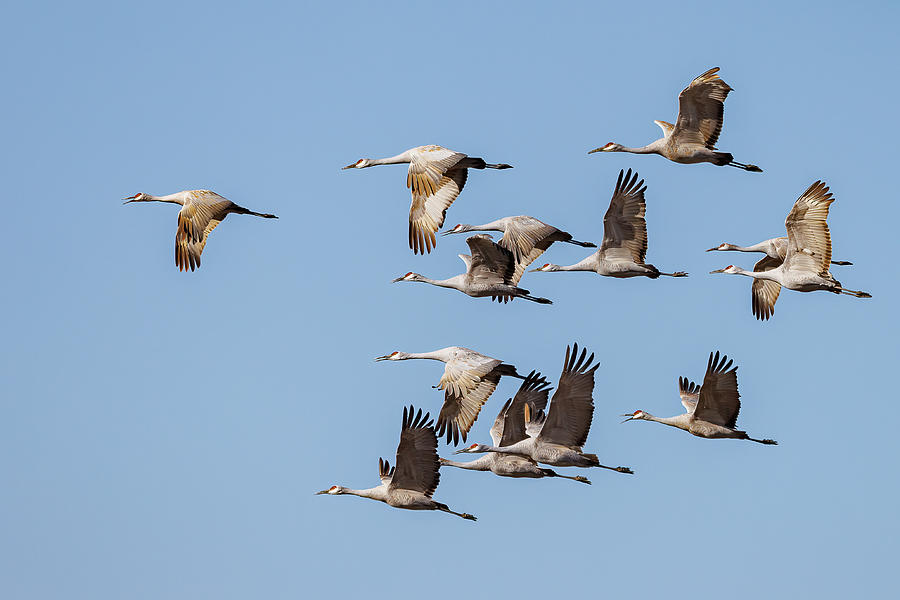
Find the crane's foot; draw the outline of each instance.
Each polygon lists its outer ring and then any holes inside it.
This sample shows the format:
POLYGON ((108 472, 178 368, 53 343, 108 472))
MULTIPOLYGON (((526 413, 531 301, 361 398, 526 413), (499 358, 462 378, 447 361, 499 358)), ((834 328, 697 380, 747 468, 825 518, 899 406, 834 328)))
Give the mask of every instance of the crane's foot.
POLYGON ((614 470, 621 473, 630 474, 634 474, 634 473, 630 468, 626 467, 623 467, 619 466, 621 467, 616 467, 614 470))
POLYGON ((591 481, 585 477, 581 476, 575 476, 573 479, 576 481, 590 485, 592 485, 591 481))
POLYGON ((477 517, 473 515, 467 513, 463 513, 459 515, 464 519, 473 521, 477 521, 477 517))

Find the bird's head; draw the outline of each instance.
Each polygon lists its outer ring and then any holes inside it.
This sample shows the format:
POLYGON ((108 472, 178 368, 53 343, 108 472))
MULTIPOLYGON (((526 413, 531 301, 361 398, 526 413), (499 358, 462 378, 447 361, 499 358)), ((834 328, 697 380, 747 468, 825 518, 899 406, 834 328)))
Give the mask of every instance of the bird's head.
POLYGON ((409 354, 404 352, 395 351, 387 355, 380 356, 375 358, 375 361, 386 361, 388 360, 393 361, 404 360, 408 358, 409 354))
POLYGON ((465 224, 457 224, 451 229, 442 233, 444 236, 452 234, 461 233, 467 232, 472 230, 471 225, 465 224))
POLYGON ((371 166, 371 161, 368 159, 360 159, 355 162, 342 168, 342 170, 350 169, 355 168, 359 169, 364 168, 371 166))
POLYGON ((138 193, 130 197, 122 198, 127 201, 122 204, 125 204, 135 202, 143 202, 150 201, 151 199, 150 195, 142 193, 138 193))
POLYGON ((726 251, 731 250, 735 247, 731 244, 727 243, 721 243, 721 244, 715 247, 708 249, 707 252, 712 251, 726 251))
POLYGON ((628 417, 621 423, 627 422, 633 420, 641 420, 646 419, 647 415, 648 414, 641 410, 636 410, 635 413, 619 415, 623 417, 628 417))
POLYGON ((614 142, 609 142, 603 146, 591 150, 588 154, 600 152, 611 152, 620 151, 622 147, 620 144, 612 143, 614 142))
POLYGON ((409 272, 404 275, 393 280, 392 279, 392 283, 403 281, 423 281, 424 277, 421 275, 413 272, 409 272))
POLYGON ((547 263, 535 269, 531 270, 531 272, 550 272, 559 271, 560 269, 559 265, 547 263))
POLYGON ((454 452, 454 454, 469 453, 482 453, 487 452, 488 447, 482 444, 474 443, 469 446, 461 449, 454 452))
POLYGON ((345 488, 341 486, 334 485, 327 489, 318 492, 314 495, 325 495, 323 494, 332 495, 340 495, 345 493, 345 488))
POLYGON ((735 274, 740 274, 740 269, 734 265, 730 265, 724 268, 711 271, 710 270, 710 274, 720 273, 735 274))

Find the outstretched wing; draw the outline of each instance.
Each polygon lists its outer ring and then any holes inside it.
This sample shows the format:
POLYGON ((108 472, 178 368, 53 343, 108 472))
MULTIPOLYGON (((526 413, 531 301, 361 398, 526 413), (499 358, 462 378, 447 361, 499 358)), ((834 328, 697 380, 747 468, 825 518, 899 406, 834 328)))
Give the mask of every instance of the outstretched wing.
POLYGON ((831 259, 831 239, 827 219, 830 205, 834 200, 827 186, 821 181, 815 181, 796 201, 785 222, 788 235, 788 251, 784 262, 786 269, 797 268, 825 276, 829 271, 831 259))
POLYGON ((401 489, 417 491, 431 497, 439 482, 439 460, 437 450, 437 439, 428 412, 423 415, 420 408, 416 414, 414 406, 404 407, 403 419, 400 440, 397 450, 394 473, 390 485, 391 489, 401 489))
POLYGON ((723 355, 720 360, 719 351, 710 354, 708 365, 694 414, 695 418, 715 424, 734 429, 740 408, 740 396, 738 390, 736 373, 737 367, 732 367, 733 362, 723 355))
POLYGON ((192 272, 200 266, 200 258, 207 241, 209 235, 227 215, 229 209, 233 206, 232 202, 213 192, 206 190, 198 190, 187 200, 178 214, 178 227, 175 240, 175 262, 180 271, 186 271, 189 267, 192 272))
MULTIPOLYGON (((517 262, 521 262, 527 260, 532 250, 542 241, 558 232, 557 228, 546 224, 530 216, 523 215, 508 219, 503 236, 498 244, 510 251, 517 262)), ((529 263, 534 260, 535 256, 529 263)))
POLYGON ((545 442, 558 444, 572 448, 579 448, 583 446, 589 433, 593 415, 594 405, 592 394, 594 386, 594 374, 600 363, 591 366, 595 355, 586 356, 586 350, 582 350, 579 357, 577 344, 567 348, 564 368, 560 378, 558 387, 552 398, 546 421, 538 437, 545 442))
POLYGON ((468 237, 466 241, 471 251, 471 261, 469 262, 467 274, 471 279, 473 283, 494 284, 509 283, 514 273, 515 266, 512 253, 494 242, 489 235, 479 234, 468 237))
POLYGON ((700 386, 684 377, 679 377, 679 394, 683 405, 688 413, 694 413, 699 398, 700 386))
POLYGON ((638 181, 638 174, 630 169, 626 172, 620 171, 614 193, 604 219, 604 236, 600 251, 609 259, 629 260, 639 264, 644 264, 647 247, 647 235, 644 192, 646 188, 643 180, 638 181))
POLYGON ((474 387, 462 394, 458 394, 448 388, 445 394, 445 399, 438 418, 436 432, 438 436, 446 436, 447 443, 458 444, 460 439, 466 441, 468 432, 477 419, 482 407, 490 396, 496 389, 501 376, 499 372, 495 370, 481 377, 474 387))
POLYGON ((692 81, 679 95, 679 114, 672 134, 679 142, 704 146, 710 149, 714 149, 722 127, 724 116, 724 102, 731 89, 717 74, 720 68, 716 67, 709 70, 692 81))
POLYGON ((436 244, 435 232, 443 225, 446 211, 462 191, 467 179, 467 168, 453 168, 467 155, 436 146, 424 146, 410 153, 411 159, 409 164, 407 184, 412 196, 409 218, 409 244, 414 253, 429 253, 436 244))
POLYGON ((539 372, 533 371, 525 379, 519 389, 505 413, 502 435, 499 446, 508 446, 527 438, 526 407, 529 413, 533 414, 547 406, 550 384, 539 372))
MULTIPOLYGON (((774 313, 774 307, 780 293, 781 285, 775 281, 759 279, 754 279, 752 283, 751 296, 752 311, 755 317, 759 320, 768 320, 774 313)), ((767 255, 754 265, 754 272, 759 272, 771 270, 778 267, 782 264, 782 260, 772 258, 767 255)))

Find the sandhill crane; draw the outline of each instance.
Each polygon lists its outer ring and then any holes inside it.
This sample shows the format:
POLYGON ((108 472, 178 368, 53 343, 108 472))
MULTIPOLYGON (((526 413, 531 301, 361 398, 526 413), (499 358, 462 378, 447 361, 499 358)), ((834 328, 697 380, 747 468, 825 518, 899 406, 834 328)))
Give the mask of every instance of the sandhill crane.
POLYGON ((191 272, 200 266, 200 257, 210 233, 230 214, 245 214, 270 219, 279 218, 272 214, 254 212, 240 206, 209 190, 189 190, 163 196, 154 196, 149 194, 139 193, 127 198, 124 204, 136 202, 160 202, 177 204, 183 206, 178 215, 178 226, 175 242, 175 263, 181 272, 190 268, 191 272))
POLYGON ((644 194, 646 187, 643 180, 638 181, 638 174, 630 169, 626 172, 620 171, 615 190, 604 218, 604 236, 600 249, 589 257, 573 265, 561 266, 548 263, 534 270, 541 272, 572 271, 592 271, 604 276, 620 278, 643 276, 655 279, 661 275, 673 277, 687 277, 687 272, 662 273, 653 265, 644 263, 647 249, 647 231, 645 215, 646 209, 644 194))
POLYGON ((442 436, 446 433, 448 443, 458 444, 460 436, 465 440, 483 405, 495 390, 502 376, 508 376, 524 379, 516 370, 514 366, 464 347, 453 346, 425 353, 410 353, 395 351, 387 355, 376 357, 374 361, 397 361, 415 359, 427 359, 445 362, 444 372, 436 388, 445 390, 445 399, 437 421, 437 435, 442 436))
POLYGON ((360 159, 342 169, 361 169, 377 165, 409 163, 407 181, 412 197, 409 218, 409 246, 416 253, 429 253, 436 244, 435 233, 443 225, 446 211, 461 192, 466 182, 468 169, 510 169, 511 165, 486 163, 482 158, 472 157, 435 145, 426 145, 410 149, 393 157, 378 159, 360 159))
POLYGON ((531 296, 530 291, 517 286, 515 281, 516 265, 511 252, 495 243, 488 235, 480 234, 469 237, 466 241, 471 251, 471 255, 459 254, 467 268, 466 273, 442 280, 434 280, 414 272, 410 272, 393 280, 394 283, 403 281, 428 283, 436 286, 455 289, 473 297, 491 297, 503 300, 511 298, 521 298, 543 304, 552 304, 551 300, 545 298, 531 296))
MULTIPOLYGON (((750 246, 745 247, 736 245, 729 243, 723 243, 718 246, 708 249, 707 252, 716 251, 726 251, 755 252, 764 253, 770 258, 777 260, 779 265, 783 261, 787 253, 788 241, 788 237, 779 237, 766 240, 750 246)), ((842 266, 851 266, 853 263, 849 261, 838 261, 832 260, 830 264, 842 266)))
POLYGON ((727 165, 753 172, 763 172, 758 166, 734 161, 732 154, 715 150, 715 145, 721 131, 724 115, 724 101, 732 88, 719 78, 717 67, 709 70, 692 81, 679 95, 679 112, 675 125, 659 120, 653 121, 663 130, 663 137, 644 147, 630 148, 612 142, 588 152, 626 152, 640 154, 658 154, 674 162, 685 164, 708 162, 720 166, 727 165))
POLYGON ((698 386, 684 377, 679 377, 679 393, 686 412, 678 416, 666 418, 656 417, 640 409, 631 414, 620 415, 628 418, 623 423, 632 420, 643 420, 654 421, 682 429, 696 436, 711 439, 726 438, 747 440, 768 445, 776 445, 776 441, 769 439, 756 439, 749 437, 746 432, 735 429, 740 407, 740 396, 737 383, 736 366, 732 368, 733 361, 723 354, 720 360, 719 351, 710 354, 707 369, 702 386, 698 386))
POLYGON ((395 467, 391 468, 387 461, 379 458, 379 474, 382 484, 373 488, 356 490, 336 485, 316 493, 319 495, 353 495, 380 501, 393 507, 411 510, 437 510, 453 514, 465 519, 475 521, 476 517, 466 513, 459 513, 452 510, 445 504, 434 501, 432 496, 439 483, 439 462, 437 450, 437 438, 428 413, 423 414, 420 408, 417 413, 411 405, 408 409, 404 407, 400 441, 397 449, 395 467))
POLYGON ((498 243, 512 253, 515 261, 515 271, 512 283, 517 285, 525 269, 555 242, 563 242, 584 247, 596 247, 595 243, 577 241, 567 232, 560 230, 533 217, 525 215, 506 217, 481 225, 458 224, 452 229, 441 234, 447 235, 475 231, 498 231, 503 232, 503 236, 498 243))
MULTIPOLYGON (((581 476, 568 476, 559 474, 551 469, 539 467, 532 459, 516 455, 490 452, 470 462, 457 462, 440 457, 440 466, 449 466, 467 470, 482 471, 490 471, 499 476, 519 478, 532 478, 555 477, 569 479, 588 484, 592 483, 586 478, 581 476)), ((509 399, 498 414, 490 431, 493 444, 497 446, 506 446, 510 437, 509 432, 505 433, 504 424, 508 410, 514 401, 517 410, 522 409, 527 405, 531 407, 539 405, 546 407, 550 384, 538 373, 532 371, 522 384, 514 399, 509 399)), ((535 431, 530 432, 535 435, 535 431)))
POLYGON ((599 467, 629 474, 633 471, 626 467, 610 467, 600 464, 596 454, 587 454, 581 451, 591 427, 594 407, 592 395, 594 384, 594 374, 600 363, 590 366, 594 359, 593 353, 587 359, 585 349, 579 357, 577 344, 567 348, 563 371, 560 377, 558 389, 554 394, 549 410, 539 430, 528 436, 526 414, 531 409, 524 402, 518 403, 514 400, 505 415, 503 435, 507 445, 493 445, 473 444, 455 453, 475 453, 492 452, 523 456, 537 462, 554 466, 599 467))
POLYGON ((758 320, 767 320, 774 312, 774 307, 782 287, 803 292, 822 290, 864 298, 872 297, 866 292, 845 289, 830 273, 831 255, 831 240, 827 220, 830 205, 834 200, 827 186, 821 181, 815 181, 796 201, 785 222, 788 238, 786 253, 782 262, 767 255, 755 265, 753 273, 733 265, 709 272, 745 275, 754 278, 752 289, 752 311, 758 320))

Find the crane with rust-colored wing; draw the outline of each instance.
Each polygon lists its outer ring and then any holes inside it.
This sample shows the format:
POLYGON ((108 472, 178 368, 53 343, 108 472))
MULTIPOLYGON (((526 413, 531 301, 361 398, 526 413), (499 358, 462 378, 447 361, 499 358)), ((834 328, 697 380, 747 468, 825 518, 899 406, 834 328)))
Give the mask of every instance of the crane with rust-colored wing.
POLYGON ((404 407, 400 439, 396 455, 395 467, 391 468, 387 461, 379 458, 379 474, 381 484, 373 488, 358 490, 336 485, 316 493, 319 495, 352 495, 384 502, 392 507, 413 510, 437 510, 449 513, 474 522, 477 518, 467 513, 460 513, 452 510, 445 504, 431 499, 439 483, 439 459, 437 451, 437 438, 428 413, 423 414, 420 408, 417 413, 412 405, 408 409, 404 407))
POLYGON ((718 352, 710 353, 707 370, 701 387, 684 377, 679 377, 679 393, 686 413, 672 417, 656 417, 641 409, 621 416, 627 417, 624 422, 635 420, 653 421, 684 430, 698 437, 713 439, 724 438, 747 440, 768 445, 777 445, 776 440, 752 438, 744 431, 736 430, 736 423, 741 406, 736 374, 737 366, 732 367, 733 361, 718 352))
POLYGON ((177 204, 183 206, 178 215, 178 225, 175 242, 175 262, 180 271, 194 270, 200 266, 200 258, 210 233, 230 214, 245 214, 270 219, 279 218, 272 214, 255 212, 240 206, 209 190, 189 190, 163 196, 155 196, 143 193, 139 193, 127 198, 125 204, 139 202, 160 202, 177 204))
POLYGON ((393 157, 377 159, 360 159, 342 169, 360 169, 378 165, 395 164, 409 164, 407 180, 407 187, 411 190, 412 200, 409 216, 409 247, 416 253, 429 253, 436 244, 435 234, 443 224, 447 210, 460 194, 467 180, 468 169, 510 169, 511 165, 486 163, 483 158, 472 157, 435 145, 426 145, 410 149, 393 157))
POLYGON ((589 152, 627 152, 637 154, 658 154, 676 163, 689 164, 706 162, 721 166, 728 165, 752 172, 763 172, 757 165, 735 162, 731 153, 717 151, 715 145, 721 132, 724 119, 724 100, 733 89, 718 77, 716 66, 694 79, 679 95, 679 113, 675 124, 659 120, 653 121, 663 130, 663 137, 643 147, 633 148, 610 142, 589 152))

